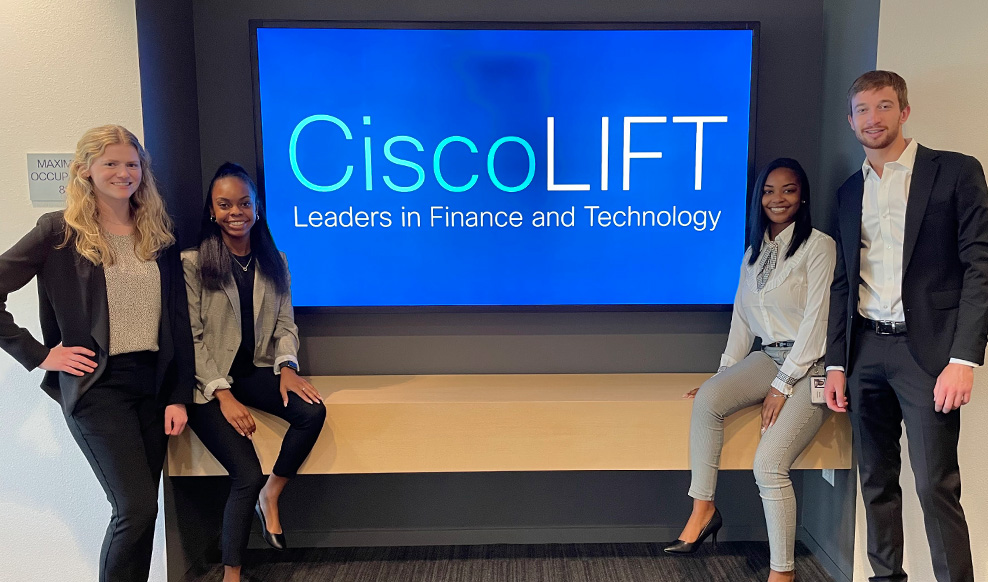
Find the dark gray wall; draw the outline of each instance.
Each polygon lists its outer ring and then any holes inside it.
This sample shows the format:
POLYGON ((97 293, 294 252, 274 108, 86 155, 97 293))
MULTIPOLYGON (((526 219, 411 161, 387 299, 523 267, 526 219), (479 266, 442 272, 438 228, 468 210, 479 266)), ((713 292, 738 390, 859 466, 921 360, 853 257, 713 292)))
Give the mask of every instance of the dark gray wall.
POLYGON ((801 529, 799 538, 809 547, 837 582, 849 582, 853 581, 854 557, 854 543, 857 485, 856 470, 836 470, 833 487, 823 478, 820 471, 803 471, 802 494, 798 496, 801 529))
MULTIPOLYGON (((145 147, 152 155, 152 167, 170 214, 176 222, 179 246, 194 245, 201 204, 201 187, 198 106, 192 0, 135 0, 145 147)), ((165 519, 169 581, 180 580, 187 567, 175 516, 174 496, 170 478, 164 480, 166 514, 165 519)))
POLYGON ((198 103, 195 73, 195 52, 191 0, 164 2, 157 0, 135 0, 138 35, 138 45, 145 146, 152 156, 152 167, 168 209, 177 224, 180 245, 187 246, 194 244, 201 207, 201 188, 198 103))
MULTIPOLYGON (((816 191, 832 197, 840 185, 855 171, 859 169, 864 159, 864 154, 847 121, 848 109, 846 94, 849 87, 859 75, 875 68, 877 61, 877 48, 880 0, 824 0, 824 84, 826 88, 821 111, 821 172, 819 183, 822 189, 816 191)), ((824 215, 818 215, 820 227, 829 232, 833 225, 833 213, 829 212, 824 215)))
MULTIPOLYGON (((875 49, 870 26, 877 26, 877 17, 849 0, 661 2, 638 0, 449 1, 435 0, 386 1, 240 0, 138 0, 147 140, 158 160, 170 149, 166 189, 185 232, 193 233, 205 183, 222 161, 234 160, 253 170, 255 155, 248 19, 337 19, 549 21, 760 21, 761 27, 755 150, 756 166, 782 155, 802 161, 814 186, 813 210, 818 224, 829 227, 832 193, 853 154, 842 126, 834 130, 835 100, 861 67, 853 57, 875 49), (161 58, 145 58, 145 50, 157 51, 161 58), (194 45, 194 65, 188 53, 194 45)), ((298 478, 284 499, 285 522, 303 543, 415 543, 672 539, 688 514, 687 472, 569 472, 565 473, 510 473, 319 476, 298 478)), ((588 372, 666 372, 713 371, 725 341, 730 315, 722 312, 594 313, 509 313, 299 314, 303 367, 312 374, 588 372)), ((170 530, 170 558, 182 548, 196 554, 217 526, 224 480, 174 479, 168 492, 167 514, 183 513, 183 521, 170 530)), ((750 472, 725 472, 719 487, 737 494, 721 499, 727 537, 758 540, 764 536, 764 521, 750 472)), ((799 472, 793 475, 806 520, 813 520, 812 539, 853 532, 853 499, 844 488, 832 494, 815 486, 807 499, 799 472), (804 509, 819 506, 817 498, 851 504, 851 524, 804 509)), ((823 548, 842 571, 850 561, 850 551, 839 543, 823 548)), ((805 480, 820 479, 812 471, 805 480)))
MULTIPOLYGON (((847 123, 846 91, 858 75, 876 66, 880 0, 824 0, 824 85, 827 89, 823 95, 820 188, 815 192, 830 197, 845 179, 860 167, 864 154, 847 123)), ((836 471, 834 486, 823 480, 818 471, 806 472, 803 487, 801 521, 805 540, 818 556, 826 556, 829 560, 822 560, 836 580, 849 582, 853 577, 853 562, 855 507, 857 488, 856 471, 836 471)), ((833 226, 832 215, 818 216, 817 224, 827 231, 833 226)))

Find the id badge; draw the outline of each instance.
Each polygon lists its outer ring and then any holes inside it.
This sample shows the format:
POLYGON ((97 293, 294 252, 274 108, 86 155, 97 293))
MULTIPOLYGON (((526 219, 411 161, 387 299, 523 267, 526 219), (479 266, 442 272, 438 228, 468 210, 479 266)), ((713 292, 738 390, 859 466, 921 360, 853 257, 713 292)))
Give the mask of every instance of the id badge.
POLYGON ((826 404, 825 389, 826 376, 811 376, 810 380, 811 398, 811 402, 814 404, 826 404))

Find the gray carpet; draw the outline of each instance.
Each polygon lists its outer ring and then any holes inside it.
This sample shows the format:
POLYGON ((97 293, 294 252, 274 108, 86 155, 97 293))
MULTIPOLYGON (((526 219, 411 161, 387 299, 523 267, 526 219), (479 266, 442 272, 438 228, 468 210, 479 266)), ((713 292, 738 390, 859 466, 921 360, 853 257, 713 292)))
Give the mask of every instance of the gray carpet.
MULTIPOLYGON (((768 576, 769 560, 767 544, 755 542, 720 543, 716 551, 709 543, 691 557, 676 557, 663 554, 660 545, 651 543, 613 544, 504 545, 302 549, 279 553, 269 550, 252 550, 247 553, 243 570, 245 582, 683 582, 764 582, 768 576)), ((834 582, 803 544, 796 543, 797 582, 834 582)), ((188 575, 185 582, 221 582, 222 565, 210 565, 206 571, 188 575)))

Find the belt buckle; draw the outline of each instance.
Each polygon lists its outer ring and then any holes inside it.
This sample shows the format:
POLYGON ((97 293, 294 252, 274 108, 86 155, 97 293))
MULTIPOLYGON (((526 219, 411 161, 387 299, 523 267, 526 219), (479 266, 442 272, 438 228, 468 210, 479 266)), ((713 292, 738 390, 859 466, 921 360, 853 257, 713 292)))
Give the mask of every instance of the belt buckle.
POLYGON ((882 335, 892 335, 896 333, 895 326, 895 322, 891 321, 876 321, 875 330, 877 334, 882 335))

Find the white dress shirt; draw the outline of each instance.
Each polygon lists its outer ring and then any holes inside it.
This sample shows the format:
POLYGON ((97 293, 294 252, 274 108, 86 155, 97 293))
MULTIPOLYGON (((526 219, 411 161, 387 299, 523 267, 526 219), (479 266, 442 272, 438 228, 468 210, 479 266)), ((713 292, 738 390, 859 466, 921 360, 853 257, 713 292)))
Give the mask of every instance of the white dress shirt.
POLYGON ((916 140, 910 140, 897 161, 885 163, 881 178, 866 159, 862 166, 864 181, 861 228, 860 274, 861 282, 858 289, 858 312, 865 318, 878 321, 905 322, 901 291, 903 268, 903 248, 906 208, 917 147, 916 140))
MULTIPOLYGON (((778 263, 762 290, 757 290, 757 280, 761 259, 753 265, 747 264, 752 253, 749 247, 744 256, 727 345, 721 359, 721 367, 729 367, 747 357, 755 337, 760 337, 763 345, 784 341, 794 341, 793 346, 771 386, 786 394, 790 393, 792 385, 806 374, 811 366, 825 354, 831 284, 836 260, 836 244, 830 237, 815 229, 792 257, 786 257, 795 227, 791 224, 775 238, 779 244, 778 263)), ((764 254, 768 238, 767 232, 761 249, 764 254)))
MULTIPOLYGON (((905 149, 897 160, 884 165, 881 178, 866 159, 862 166, 864 185, 862 205, 860 275, 858 310, 859 314, 870 320, 905 322, 905 316, 902 304, 903 256, 906 209, 918 145, 916 139, 909 139, 905 149)), ((952 358, 949 363, 960 363, 977 368, 974 362, 952 358)), ((837 366, 828 369, 842 369, 837 366)))

